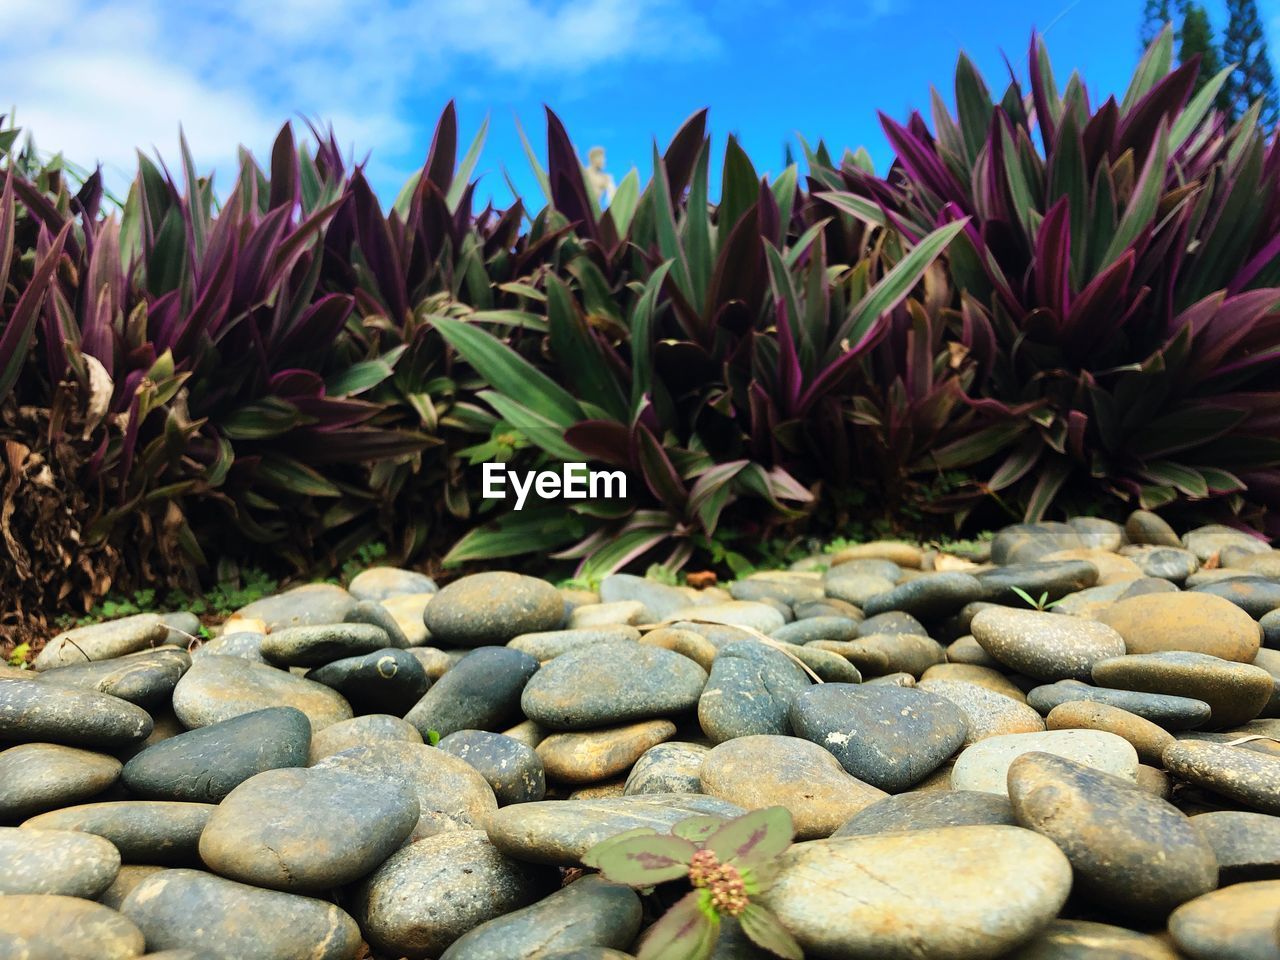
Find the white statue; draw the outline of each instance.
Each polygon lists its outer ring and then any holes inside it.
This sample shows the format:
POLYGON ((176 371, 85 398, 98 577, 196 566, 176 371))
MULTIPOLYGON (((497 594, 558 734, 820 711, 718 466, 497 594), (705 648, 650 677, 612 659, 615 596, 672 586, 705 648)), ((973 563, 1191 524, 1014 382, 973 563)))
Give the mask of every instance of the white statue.
POLYGON ((596 145, 588 151, 588 163, 584 168, 584 175, 589 192, 595 200, 603 206, 608 204, 612 200, 616 190, 616 185, 612 176, 604 170, 606 156, 604 148, 596 145))

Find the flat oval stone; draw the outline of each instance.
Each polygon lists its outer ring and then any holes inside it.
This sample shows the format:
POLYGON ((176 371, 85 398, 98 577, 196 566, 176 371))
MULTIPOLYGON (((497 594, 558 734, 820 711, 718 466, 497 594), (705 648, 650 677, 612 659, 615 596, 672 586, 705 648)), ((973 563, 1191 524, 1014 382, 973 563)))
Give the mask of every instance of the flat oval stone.
POLYGON ((172 868, 142 879, 122 901, 120 911, 141 929, 151 950, 186 949, 217 957, 305 958, 309 960, 353 960, 363 939, 356 924, 348 914, 330 902, 244 884, 198 870, 172 868))
POLYGON ((987 825, 1016 825, 1011 805, 1006 797, 981 791, 946 790, 942 791, 912 792, 885 797, 855 814, 832 834, 832 838, 875 835, 958 826, 987 825))
POLYGON ((0 862, 5 865, 0 874, 0 895, 47 894, 94 899, 114 881, 121 864, 121 855, 113 845, 100 837, 63 829, 40 829, 0 827, 0 862))
POLYGON ((981 599, 995 603, 1012 605, 1025 602, 1014 588, 1020 589, 1037 599, 1046 593, 1050 601, 1093 586, 1099 582, 1099 569, 1087 560, 1045 561, 1040 562, 1014 563, 979 572, 976 576, 982 589, 973 599, 981 599))
POLYGON ((263 663, 267 662, 261 652, 261 647, 266 635, 255 631, 236 630, 222 634, 197 646, 192 653, 193 659, 214 655, 231 656, 263 663))
POLYGON ((17 960, 130 960, 141 956, 145 948, 142 931, 125 917, 103 905, 75 897, 47 894, 16 894, 0 897, 0 947, 17 960))
POLYGON ((652 794, 700 793, 700 772, 710 748, 702 744, 686 742, 667 742, 651 747, 636 761, 626 779, 623 792, 626 796, 652 794))
POLYGON ((526 685, 520 701, 526 717, 552 730, 577 730, 680 714, 695 708, 708 676, 694 661, 667 650, 640 644, 610 644, 571 651, 545 664, 526 685))
POLYGON ((285 628, 266 636, 261 645, 261 652, 268 661, 279 666, 320 666, 334 661, 377 651, 390 645, 387 632, 380 627, 364 623, 339 623, 285 628))
POLYGON ((1201 562, 1189 551, 1178 548, 1148 546, 1139 548, 1126 548, 1125 555, 1139 567, 1145 577, 1163 580, 1175 585, 1182 585, 1196 574, 1201 562))
POLYGON ((920 547, 910 543, 890 540, 879 540, 842 547, 831 556, 830 561, 833 567, 856 561, 875 560, 890 562, 899 567, 912 568, 920 568, 924 555, 920 547))
POLYGON ((1176 776, 1265 813, 1280 815, 1280 758, 1229 745, 1199 741, 1179 741, 1169 746, 1162 755, 1165 768, 1176 776))
POLYGON ((990 562, 1005 565, 1016 563, 1034 562, 1046 554, 1066 549, 1084 548, 1085 542, 1078 531, 1063 523, 1011 524, 996 532, 990 543, 990 562))
POLYGON ((489 784, 499 805, 542 800, 546 793, 545 772, 542 760, 538 753, 526 744, 502 734, 476 730, 464 730, 452 733, 439 741, 438 748, 463 760, 479 772, 489 784))
POLYGON ((1228 600, 1208 594, 1191 592, 1144 595, 1121 600, 1099 613, 1099 620, 1116 630, 1124 638, 1128 654, 1138 654, 1181 650, 1206 654, 1245 663, 1252 662, 1260 646, 1260 628, 1253 618, 1228 600))
POLYGON ((1219 867, 1219 885, 1226 886, 1234 883, 1280 879, 1280 817, 1259 813, 1240 811, 1213 811, 1191 816, 1191 823, 1206 839, 1214 850, 1219 867))
POLYGON ((178 683, 173 695, 173 708, 182 723, 189 728, 202 727, 274 706, 292 706, 307 716, 313 732, 352 716, 351 707, 341 695, 328 687, 264 664, 228 656, 209 656, 195 659, 191 668, 178 683))
POLYGON ((851 640, 856 638, 858 634, 859 621, 852 618, 840 616, 817 616, 808 618, 802 618, 777 628, 770 636, 781 643, 804 644, 819 640, 851 640))
POLYGON ((1192 729, 1208 722, 1212 712, 1209 704, 1197 699, 1159 694, 1153 694, 1098 687, 1075 681, 1060 681, 1056 683, 1033 688, 1027 695, 1028 704, 1045 715, 1061 704, 1081 701, 1105 704, 1134 714, 1171 731, 1192 729))
POLYGON ((488 832, 491 842, 508 856, 528 862, 570 866, 579 864, 582 856, 599 842, 629 830, 642 827, 668 834, 675 824, 691 817, 709 815, 730 819, 746 812, 739 806, 710 796, 669 794, 631 797, 616 797, 588 800, 556 800, 514 805, 501 808, 489 819, 488 832))
POLYGON ((951 643, 946 649, 947 663, 955 665, 973 665, 991 668, 1003 668, 1003 665, 984 650, 971 635, 963 635, 951 643))
POLYGON ((612 625, 599 627, 556 630, 522 634, 512 639, 507 645, 530 655, 543 662, 574 649, 608 642, 634 642, 640 639, 640 633, 635 627, 624 625, 612 625))
POLYGON ((897 574, 892 579, 873 573, 850 571, 846 572, 841 568, 832 568, 824 582, 824 589, 827 597, 844 601, 860 607, 875 598, 888 593, 894 589, 898 579, 897 574))
POLYGON ((1150 764, 1159 764, 1165 748, 1175 741, 1174 737, 1160 726, 1133 713, 1107 704, 1084 701, 1069 701, 1053 708, 1046 717, 1046 725, 1049 730, 1070 729, 1088 729, 1105 731, 1122 737, 1134 746, 1141 760, 1150 764))
POLYGON ((1255 619, 1259 619, 1267 613, 1280 607, 1280 582, 1259 576, 1234 578, 1195 587, 1195 592, 1211 594, 1226 599, 1240 608, 1255 619))
POLYGON ((387 566, 378 566, 365 569, 355 576, 348 585, 348 592, 357 600, 383 601, 392 597, 410 594, 434 594, 439 589, 433 579, 416 571, 387 566))
POLYGON ((1273 960, 1280 952, 1277 942, 1277 927, 1280 923, 1280 880, 1235 884, 1207 894, 1181 906, 1169 919, 1169 930, 1179 949, 1195 960, 1273 960))
POLYGON ((601 581, 599 593, 601 602, 637 601, 644 607, 644 621, 651 623, 667 620, 675 612, 688 606, 690 602, 689 596, 681 589, 649 579, 629 574, 610 574, 601 581))
POLYGON ((1053 921, 1027 943, 1007 956, 1004 960, 1089 960, 1101 956, 1116 960, 1180 960, 1179 955, 1164 942, 1154 937, 1117 926, 1089 921, 1057 919, 1053 921))
POLYGON ((424 739, 414 726, 398 717, 385 714, 368 714, 332 724, 313 736, 311 740, 308 765, 313 765, 321 759, 354 747, 371 745, 381 742, 401 742, 421 745, 424 739))
POLYGON ((849 775, 831 754, 818 745, 796 737, 769 735, 751 735, 721 743, 710 751, 701 769, 701 791, 750 809, 784 806, 791 814, 797 837, 803 839, 826 837, 853 815, 884 797, 884 792, 849 775))
POLYGON ((864 632, 845 648, 843 655, 863 670, 863 661, 867 663, 865 670, 869 675, 902 672, 918 677, 932 666, 943 663, 946 657, 945 650, 941 645, 929 637, 907 632, 888 634, 868 634, 864 632), (871 666, 871 657, 878 663, 882 661, 884 666, 871 666))
POLYGON ((1215 554, 1231 549, 1244 553, 1266 553, 1269 549, 1268 543, 1259 537, 1239 529, 1222 524, 1208 524, 1189 531, 1182 538, 1183 546, 1194 553, 1202 560, 1207 561, 1215 554))
POLYGON ((125 766, 122 777, 130 791, 145 798, 208 803, 218 803, 239 784, 264 770, 307 765, 312 726, 304 713, 293 707, 269 707, 183 733, 149 747, 131 758, 125 766))
POLYGON ((409 845, 393 854, 354 890, 351 909, 366 937, 375 947, 394 957, 434 958, 465 933, 484 922, 524 907, 556 888, 559 881, 558 871, 513 860, 496 851, 482 831, 463 831, 434 836, 409 845))
POLYGON ((210 868, 223 875, 254 885, 297 892, 322 890, 358 879, 380 863, 410 835, 419 815, 418 801, 411 791, 390 781, 316 767, 308 769, 277 769, 258 774, 235 788, 216 808, 199 840, 199 856, 210 868))
POLYGON ((119 777, 122 765, 113 757, 90 751, 53 744, 23 744, 0 752, 0 821, 23 819, 35 813, 78 802, 91 797, 112 786, 119 777))
POLYGON ((1212 847, 1181 810, 1118 778, 1064 758, 1043 753, 1032 753, 1019 756, 1008 769, 1008 791, 1017 822, 1053 840, 1070 860, 1075 874, 1075 890, 1109 911, 1124 916, 1161 920, 1180 904, 1217 888, 1218 866, 1212 847))
POLYGON ((639 642, 644 645, 657 646, 677 653, 690 659, 709 673, 718 651, 716 646, 711 640, 692 630, 669 628, 660 628, 644 634, 639 642))
POLYGON ((1265 645, 1270 648, 1280 647, 1280 610, 1275 610, 1263 616, 1259 621, 1259 625, 1263 632, 1265 645))
POLYGON ((443 737, 460 729, 499 730, 519 716, 521 695, 530 678, 539 670, 539 661, 525 653, 505 647, 483 647, 470 652, 438 679, 421 699, 404 717, 425 737, 433 729, 443 737))
POLYGON ((809 686, 810 682, 802 669, 783 652, 758 641, 737 641, 721 648, 713 663, 710 675, 698 701, 699 725, 714 744, 734 738, 754 734, 789 734, 790 726, 787 715, 791 700, 795 693, 809 686))
POLYGON ((33 682, 0 682, 0 741, 36 742, 41 741, 78 746, 118 747, 144 740, 153 730, 153 720, 146 710, 119 698, 100 693, 33 682))
POLYGON ((1088 681, 1093 664, 1101 660, 1122 656, 1126 651, 1125 641, 1119 633, 1104 624, 1054 613, 998 607, 981 610, 971 623, 972 636, 992 657, 1016 671, 1043 680, 1077 679, 1088 681))
POLYGON ((971 601, 984 597, 984 589, 980 581, 969 574, 958 572, 945 572, 924 575, 900 584, 890 590, 869 598, 859 605, 869 617, 891 611, 899 611, 924 620, 936 620, 950 615, 971 601))
POLYGON ((891 685, 873 686, 826 684, 808 688, 795 696, 789 716, 796 735, 812 741, 832 753, 848 773, 862 781, 889 792, 902 791, 923 779, 958 749, 967 736, 967 724, 963 712, 948 700, 924 691, 891 685))
POLYGON ((474 647, 505 643, 519 634, 558 629, 565 619, 564 603, 558 591, 550 584, 538 579, 510 572, 494 571, 465 576, 447 585, 436 594, 424 612, 424 621, 434 641, 445 646, 474 647))
POLYGON ((965 716, 967 731, 963 746, 994 736, 1018 733, 1041 732, 1046 727, 1039 713, 1025 703, 977 684, 952 680, 922 680, 916 688, 944 698, 959 708, 965 716))
POLYGON ((305 678, 332 688, 344 696, 354 709, 361 712, 387 711, 399 715, 411 709, 429 689, 431 682, 418 659, 403 649, 387 647, 371 653, 333 661, 309 671, 305 678))
POLYGON ((767 603, 756 601, 734 600, 723 603, 703 604, 686 607, 671 614, 673 620, 694 620, 702 622, 749 629, 768 634, 784 625, 786 617, 767 603))
POLYGON ((1209 726, 1222 728, 1238 725, 1258 717, 1274 693, 1274 680, 1267 671, 1251 664, 1237 663, 1202 654, 1182 651, 1169 651, 1149 654, 1123 656, 1097 663, 1093 670, 1093 680, 1101 686, 1200 699, 1209 704, 1212 711, 1209 726))
POLYGON ((995 957, 1023 942, 1057 915, 1071 889, 1071 865, 1053 842, 1035 833, 1010 826, 964 826, 891 835, 822 840, 794 845, 781 856, 778 880, 760 899, 808 951, 820 956, 877 960, 890 957, 995 957))
POLYGON ((413 841, 448 831, 483 829, 497 808, 494 792, 482 775, 467 762, 447 752, 424 745, 394 742, 383 742, 350 749, 323 759, 312 768, 338 771, 382 779, 409 791, 417 798, 419 814, 410 836, 413 841))
POLYGON ((859 683, 863 680, 860 671, 848 660, 842 656, 810 645, 788 648, 785 652, 791 655, 823 682, 844 683, 859 683))
POLYGON ((571 883, 534 904, 491 919, 470 930, 441 955, 441 960, 510 960, 517 957, 559 958, 580 957, 631 957, 618 951, 629 946, 638 934, 642 916, 641 900, 630 887, 608 881, 598 874, 591 874, 571 883))
POLYGON ((1112 551, 1118 548, 1124 541, 1124 527, 1110 519, 1087 517, 1073 517, 1067 521, 1069 527, 1077 533, 1087 548, 1112 551))
POLYGON ((646 622, 644 605, 638 601, 620 601, 612 603, 587 603, 573 607, 566 624, 567 629, 585 629, 642 624, 646 622))
POLYGON ((272 632, 292 627, 339 623, 343 622, 356 603, 355 598, 341 587, 332 584, 317 583, 300 586, 253 602, 234 613, 233 618, 261 621, 267 631, 272 632))
POLYGON ((49 640, 32 662, 33 670, 42 671, 70 664, 112 659, 164 643, 168 636, 168 628, 159 614, 143 613, 118 619, 76 628, 61 633, 49 640))
POLYGON ((35 828, 41 830, 76 831, 100 837, 112 844, 123 861, 136 864, 184 864, 198 861, 198 843, 201 834, 215 808, 213 804, 163 801, 127 800, 86 804, 62 808, 25 820, 22 829, 35 828))
POLYGON ((1138 544, 1151 544, 1175 547, 1181 546, 1181 540, 1168 522, 1152 511, 1144 510, 1135 510, 1128 517, 1125 524, 1125 532, 1131 542, 1138 544))
POLYGON ((932 666, 921 675, 920 681, 934 680, 957 681, 978 685, 1025 704, 1026 694, 1004 674, 993 668, 978 664, 948 662, 932 666))
POLYGON ((867 616, 859 622, 859 637, 883 634, 911 634, 921 636, 928 636, 928 632, 920 622, 910 613, 899 610, 892 610, 887 612, 867 616))
POLYGON ((754 574, 729 584, 729 591, 734 600, 745 601, 754 601, 770 599, 779 601, 788 606, 801 602, 808 602, 823 599, 824 593, 819 576, 807 574, 786 574, 772 571, 764 574, 754 574))
POLYGON ((1089 730, 1059 730, 1040 733, 1016 734, 990 738, 965 749, 957 759, 951 773, 951 785, 954 790, 978 790, 1008 795, 1008 771, 1015 760, 1028 753, 1045 753, 1075 761, 1086 766, 1121 778, 1131 783, 1136 782, 1138 759, 1135 749, 1123 738, 1105 732, 1089 730))
POLYGON ((842 560, 840 554, 821 557, 822 565, 829 566, 824 575, 824 582, 848 576, 875 576, 889 581, 891 585, 902 579, 904 572, 902 567, 890 559, 870 557, 850 557, 842 560))
POLYGON ((536 750, 547 775, 555 780, 572 784, 591 784, 627 773, 645 751, 675 735, 676 725, 668 720, 649 720, 607 729, 553 733, 539 743, 536 750))
POLYGON ((105 693, 139 705, 150 706, 166 701, 180 678, 190 666, 191 659, 185 650, 166 647, 126 655, 115 659, 70 665, 48 670, 38 675, 39 680, 45 683, 105 693))

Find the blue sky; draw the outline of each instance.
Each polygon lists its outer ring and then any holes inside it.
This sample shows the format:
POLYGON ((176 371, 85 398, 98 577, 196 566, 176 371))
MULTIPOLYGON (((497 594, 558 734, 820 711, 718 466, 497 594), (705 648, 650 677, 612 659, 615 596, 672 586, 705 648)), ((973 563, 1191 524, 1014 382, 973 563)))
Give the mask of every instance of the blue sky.
MULTIPOLYGON (((424 158, 436 116, 450 97, 457 99, 464 144, 489 114, 490 134, 480 165, 480 198, 509 199, 501 171, 506 166, 521 192, 537 193, 512 120, 518 116, 541 154, 545 141, 543 102, 557 110, 580 151, 602 144, 618 180, 634 164, 647 176, 653 137, 663 146, 685 117, 707 105, 718 154, 726 134, 736 133, 761 171, 780 170, 785 143, 797 133, 839 148, 866 145, 881 168, 889 158, 875 111, 903 118, 913 108, 926 108, 931 84, 949 98, 955 55, 967 50, 994 88, 1004 89, 1006 53, 1021 76, 1031 29, 1045 29, 1059 81, 1078 68, 1095 96, 1122 91, 1135 62, 1142 0, 817 0, 799 5, 778 0, 327 0, 209 0, 199 5, 158 0, 3 0, 0 4, 0 91, 43 150, 60 149, 80 164, 102 163, 117 187, 130 175, 134 146, 174 159, 181 122, 202 170, 214 169, 225 187, 241 142, 263 159, 281 122, 304 115, 333 122, 341 144, 372 155, 368 173, 386 203, 424 158)), ((1260 0, 1264 18, 1280 46, 1280 0, 1260 0)), ((1208 4, 1215 27, 1221 30, 1224 3, 1208 4)))

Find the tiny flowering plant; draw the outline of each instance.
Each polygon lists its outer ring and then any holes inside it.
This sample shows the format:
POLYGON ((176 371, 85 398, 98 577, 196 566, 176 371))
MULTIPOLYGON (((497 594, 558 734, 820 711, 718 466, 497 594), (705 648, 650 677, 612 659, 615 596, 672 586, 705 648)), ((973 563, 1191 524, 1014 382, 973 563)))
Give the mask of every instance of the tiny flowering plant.
POLYGON ((639 960, 703 960, 712 954, 724 916, 735 918, 752 942, 787 960, 803 960, 803 951, 778 918, 751 898, 771 887, 777 870, 777 857, 790 846, 795 832, 789 811, 782 807, 771 807, 728 820, 710 816, 693 817, 677 824, 669 836, 642 828, 626 832, 596 845, 584 856, 583 863, 600 871, 606 879, 636 887, 651 887, 668 881, 687 879, 693 888, 648 930, 640 945, 639 960))

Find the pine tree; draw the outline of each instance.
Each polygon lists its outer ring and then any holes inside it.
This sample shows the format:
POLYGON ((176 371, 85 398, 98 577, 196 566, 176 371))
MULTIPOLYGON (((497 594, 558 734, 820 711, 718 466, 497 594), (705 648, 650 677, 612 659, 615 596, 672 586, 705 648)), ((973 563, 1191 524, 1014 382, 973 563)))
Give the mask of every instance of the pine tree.
POLYGON ((1146 49, 1159 34, 1166 24, 1172 20, 1169 0, 1146 0, 1144 10, 1143 19, 1140 29, 1140 38, 1141 52, 1145 52, 1146 49))
POLYGON ((1188 0, 1182 4, 1182 18, 1178 55, 1179 63, 1185 63, 1195 56, 1200 56, 1200 66, 1193 92, 1199 92, 1222 68, 1220 53, 1215 43, 1211 24, 1205 8, 1197 3, 1188 0))
POLYGON ((1227 0, 1229 20, 1223 45, 1223 57, 1226 62, 1238 64, 1226 84, 1227 98, 1232 119, 1239 118, 1255 101, 1262 100, 1261 123, 1268 130, 1276 125, 1280 102, 1262 23, 1255 0, 1227 0))

